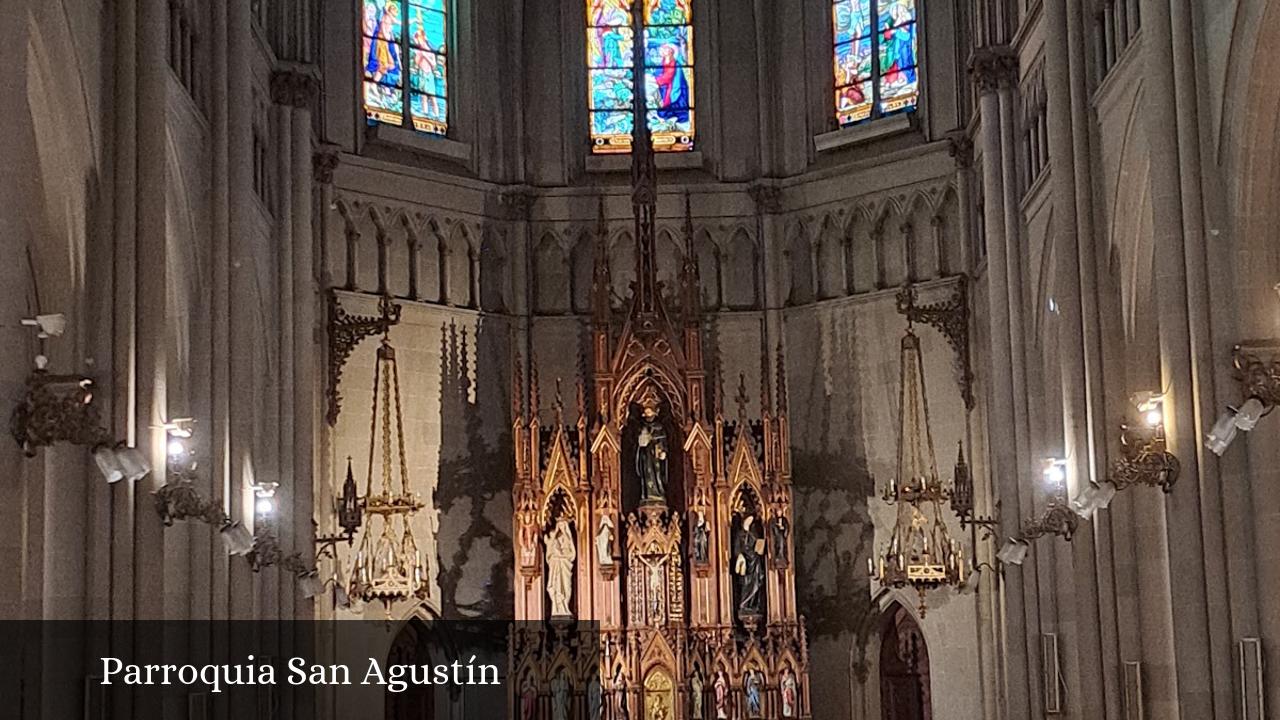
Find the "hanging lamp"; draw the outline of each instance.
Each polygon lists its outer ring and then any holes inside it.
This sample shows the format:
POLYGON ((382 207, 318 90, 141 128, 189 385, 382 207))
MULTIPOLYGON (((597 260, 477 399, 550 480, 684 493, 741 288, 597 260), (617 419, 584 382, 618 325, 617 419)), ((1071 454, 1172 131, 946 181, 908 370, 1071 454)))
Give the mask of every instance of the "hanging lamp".
POLYGON ((368 602, 381 601, 389 616, 392 606, 398 602, 427 596, 427 569, 413 533, 412 517, 425 506, 411 489, 407 462, 396 351, 384 333, 375 364, 373 400, 365 493, 361 503, 367 523, 354 560, 347 595, 368 602), (375 494, 373 482, 375 452, 380 448, 380 484, 375 494))

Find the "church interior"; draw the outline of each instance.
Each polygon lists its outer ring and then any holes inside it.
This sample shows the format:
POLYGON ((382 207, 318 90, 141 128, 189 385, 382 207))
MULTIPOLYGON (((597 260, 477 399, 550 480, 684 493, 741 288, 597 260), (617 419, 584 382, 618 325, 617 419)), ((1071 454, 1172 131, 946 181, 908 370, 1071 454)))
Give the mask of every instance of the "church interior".
MULTIPOLYGON (((1280 713, 1280 423, 1269 416, 1280 398, 1280 81, 1280 0, 5 0, 0 36, 0 252, 0 403, 11 436, 0 443, 1 621, 284 621, 385 624, 380 656, 413 661, 433 623, 514 622, 499 706, 519 720, 1265 720, 1280 713)), ((198 691, 164 718, 462 719, 492 688, 318 694, 311 700, 232 705, 198 691)), ((135 717, 100 703, 87 681, 84 694, 26 690, 1 703, 24 719, 135 717)))

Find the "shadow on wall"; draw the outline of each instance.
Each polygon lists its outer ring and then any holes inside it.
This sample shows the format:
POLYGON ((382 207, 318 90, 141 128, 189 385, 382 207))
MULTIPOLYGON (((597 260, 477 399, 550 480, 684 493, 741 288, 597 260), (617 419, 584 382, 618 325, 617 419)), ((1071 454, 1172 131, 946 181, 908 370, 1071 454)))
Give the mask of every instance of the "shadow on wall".
POLYGON ((514 563, 510 527, 512 514, 511 479, 514 475, 510 430, 502 429, 496 437, 486 437, 485 428, 510 428, 507 416, 509 379, 503 376, 509 349, 504 324, 482 317, 472 331, 453 322, 442 327, 441 378, 441 443, 435 504, 441 520, 437 537, 442 618, 511 618, 514 613, 512 587, 514 563))
POLYGON ((798 609, 805 617, 811 645, 813 706, 832 708, 832 717, 848 716, 852 682, 865 680, 865 629, 872 606, 864 558, 871 554, 875 531, 867 509, 867 499, 873 492, 873 481, 868 467, 865 430, 861 427, 863 392, 856 370, 855 320, 847 315, 833 321, 815 313, 789 315, 786 322, 790 348, 817 347, 817 352, 791 355, 788 371, 791 394, 792 464, 795 504, 798 609))

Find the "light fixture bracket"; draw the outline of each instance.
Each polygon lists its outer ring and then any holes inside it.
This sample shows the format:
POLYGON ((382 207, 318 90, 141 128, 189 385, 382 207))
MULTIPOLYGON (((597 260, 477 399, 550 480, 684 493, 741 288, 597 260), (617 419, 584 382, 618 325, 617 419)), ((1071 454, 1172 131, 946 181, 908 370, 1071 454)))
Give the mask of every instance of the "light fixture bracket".
POLYGON ((1171 493, 1180 473, 1180 460, 1168 450, 1162 426, 1147 427, 1124 424, 1121 433, 1121 456, 1112 463, 1107 479, 1119 491, 1135 486, 1159 487, 1166 493, 1171 493))
POLYGON ((943 334, 955 354, 955 368, 957 380, 966 409, 973 410, 976 405, 976 399, 973 392, 973 376, 969 348, 970 340, 969 321, 970 317, 967 276, 960 274, 951 279, 953 292, 949 298, 937 302, 922 304, 917 303, 917 287, 909 282, 901 289, 896 298, 897 310, 911 322, 930 326, 943 334))
POLYGON ((1263 403, 1268 412, 1280 403, 1280 341, 1248 341, 1235 346, 1233 350, 1233 360, 1234 376, 1240 384, 1242 397, 1246 399, 1256 398, 1263 403))
POLYGON ((351 315, 343 308, 337 290, 331 290, 328 299, 328 386, 326 390, 327 411, 326 420, 331 427, 335 426, 340 415, 342 399, 339 387, 345 365, 354 349, 366 338, 388 333, 391 328, 400 322, 402 306, 393 302, 391 296, 384 296, 378 301, 379 317, 351 315))
POLYGON ((38 448, 47 447, 59 442, 64 442, 91 447, 112 444, 112 439, 103 424, 98 407, 93 401, 93 380, 82 375, 58 375, 37 369, 27 378, 25 395, 11 413, 10 432, 27 457, 34 457, 38 448))

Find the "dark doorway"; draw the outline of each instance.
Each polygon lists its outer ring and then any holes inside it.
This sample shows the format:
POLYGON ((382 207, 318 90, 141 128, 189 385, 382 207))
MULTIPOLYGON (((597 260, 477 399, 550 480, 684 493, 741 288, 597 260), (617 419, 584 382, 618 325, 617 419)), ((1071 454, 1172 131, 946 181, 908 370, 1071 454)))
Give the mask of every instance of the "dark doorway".
POLYGON ((882 720, 932 720, 931 708, 928 652, 924 638, 915 620, 907 610, 898 604, 893 604, 884 612, 881 628, 880 677, 882 720))
MULTIPOLYGON (((410 683, 409 688, 403 692, 385 694, 385 720, 434 720, 434 695, 432 686, 410 683)), ((387 666, 398 665, 431 665, 428 632, 425 624, 415 617, 407 623, 397 636, 389 652, 387 666)))

